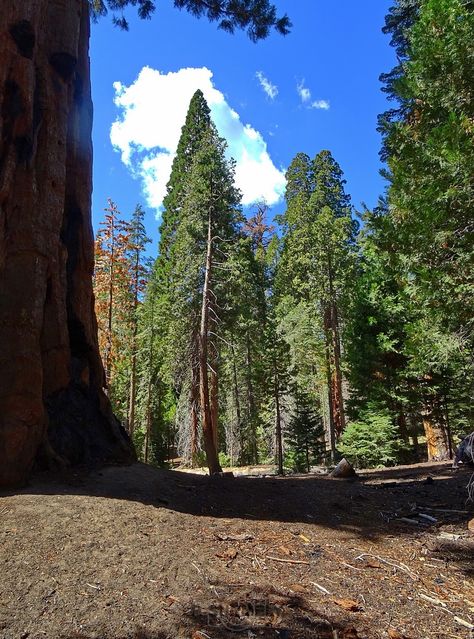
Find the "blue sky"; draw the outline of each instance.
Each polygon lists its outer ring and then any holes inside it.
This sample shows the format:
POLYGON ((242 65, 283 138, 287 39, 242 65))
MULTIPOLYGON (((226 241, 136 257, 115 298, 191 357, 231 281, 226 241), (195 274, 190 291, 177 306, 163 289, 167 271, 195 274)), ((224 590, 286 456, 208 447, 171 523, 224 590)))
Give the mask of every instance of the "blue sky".
POLYGON ((190 97, 196 88, 201 88, 210 103, 217 126, 229 141, 230 149, 237 161, 237 181, 247 205, 256 197, 266 197, 275 214, 283 209, 284 172, 296 153, 305 152, 312 157, 322 149, 329 149, 343 169, 354 205, 360 209, 361 201, 372 207, 385 187, 379 173, 380 136, 376 131, 377 115, 388 107, 380 90, 379 75, 393 66, 395 58, 387 37, 380 32, 391 0, 366 0, 362 3, 321 0, 281 0, 276 3, 281 13, 287 12, 293 23, 292 33, 284 38, 275 33, 265 41, 254 44, 241 32, 232 36, 218 30, 216 26, 173 8, 171 0, 159 0, 156 13, 151 21, 140 21, 129 11, 130 32, 120 32, 107 17, 92 27, 91 51, 94 110, 94 178, 93 211, 95 228, 102 216, 107 197, 111 197, 126 215, 139 203, 147 210, 147 228, 156 248, 159 208, 175 147, 190 97))

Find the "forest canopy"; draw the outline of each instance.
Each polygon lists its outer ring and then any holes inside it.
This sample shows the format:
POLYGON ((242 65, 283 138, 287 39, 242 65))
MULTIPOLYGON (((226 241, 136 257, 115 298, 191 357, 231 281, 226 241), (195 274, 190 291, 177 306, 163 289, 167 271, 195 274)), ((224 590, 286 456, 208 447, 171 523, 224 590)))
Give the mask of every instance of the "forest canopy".
MULTIPOLYGON (((198 91, 191 101, 165 197, 158 256, 147 272, 147 282, 126 319, 108 323, 108 342, 117 341, 115 352, 119 362, 111 370, 111 393, 116 411, 126 423, 131 409, 130 368, 139 370, 133 421, 129 426, 139 451, 146 451, 146 460, 161 464, 175 456, 192 467, 206 462, 217 472, 222 465, 241 465, 275 461, 278 467, 305 470, 345 454, 357 465, 393 464, 418 459, 444 459, 452 455, 457 439, 472 428, 473 297, 472 265, 473 225, 473 57, 474 25, 472 4, 458 0, 400 0, 388 14, 385 27, 399 58, 399 65, 381 77, 384 89, 396 106, 379 117, 387 190, 374 210, 355 211, 346 189, 343 171, 328 149, 309 155, 297 152, 286 173, 285 212, 274 219, 268 206, 261 201, 244 215, 234 183, 233 166, 225 158, 225 142, 217 136, 204 96, 198 91)), ((116 277, 117 296, 121 285, 130 297, 134 276, 130 261, 122 277, 116 277)))
MULTIPOLYGON (((277 17, 276 7, 267 0, 214 0, 210 2, 206 0, 174 0, 174 6, 179 9, 185 9, 198 18, 205 17, 212 22, 217 22, 219 28, 230 33, 234 33, 236 29, 242 29, 246 31, 250 39, 255 42, 268 36, 272 28, 282 35, 287 35, 290 31, 292 25, 287 15, 277 17)), ((138 16, 143 19, 150 19, 156 9, 156 3, 152 0, 89 0, 93 19, 105 16, 111 11, 114 24, 123 29, 128 30, 129 25, 124 13, 127 6, 137 7, 138 16)))

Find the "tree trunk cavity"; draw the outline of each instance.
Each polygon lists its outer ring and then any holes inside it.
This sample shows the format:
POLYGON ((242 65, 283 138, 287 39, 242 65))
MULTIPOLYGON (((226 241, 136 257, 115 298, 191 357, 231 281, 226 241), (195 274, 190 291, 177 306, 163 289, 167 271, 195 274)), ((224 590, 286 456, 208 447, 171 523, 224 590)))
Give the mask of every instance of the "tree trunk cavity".
POLYGON ((55 459, 65 464, 111 460, 120 461, 133 460, 134 453, 126 434, 114 417, 104 391, 104 373, 99 354, 92 288, 93 256, 93 235, 91 222, 92 112, 88 48, 89 38, 88 0, 31 0, 27 2, 8 2, 2 9, 2 25, 0 29, 0 237, 0 485, 14 485, 26 479, 36 459, 55 459))

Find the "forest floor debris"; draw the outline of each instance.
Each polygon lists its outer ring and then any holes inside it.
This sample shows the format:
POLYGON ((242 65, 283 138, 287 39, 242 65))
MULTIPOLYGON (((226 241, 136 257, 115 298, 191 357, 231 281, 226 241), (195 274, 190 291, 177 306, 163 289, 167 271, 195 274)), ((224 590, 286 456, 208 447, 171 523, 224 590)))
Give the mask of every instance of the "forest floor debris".
POLYGON ((26 489, 0 496, 0 639, 230 639, 470 639, 474 629, 474 539, 468 528, 474 509, 466 500, 466 470, 452 471, 443 463, 361 472, 357 481, 339 482, 322 475, 259 478, 249 477, 210 481, 207 477, 138 465, 64 474, 61 479, 39 474, 26 489))

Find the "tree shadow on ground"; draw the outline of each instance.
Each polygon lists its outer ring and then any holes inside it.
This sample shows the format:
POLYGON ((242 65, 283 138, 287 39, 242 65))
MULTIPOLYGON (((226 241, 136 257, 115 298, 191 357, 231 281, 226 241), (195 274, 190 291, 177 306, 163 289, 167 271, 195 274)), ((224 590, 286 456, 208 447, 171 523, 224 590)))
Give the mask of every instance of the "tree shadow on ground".
MULTIPOLYGON (((123 634, 114 636, 114 639, 170 639, 169 635, 160 631, 152 631, 150 632, 142 628, 138 628, 132 633, 123 634)), ((69 632, 67 635, 63 634, 58 639, 98 639, 96 632, 92 635, 79 632, 69 632)))
POLYGON ((237 589, 221 584, 216 584, 214 591, 220 595, 204 605, 196 603, 186 613, 193 626, 197 622, 206 634, 214 639, 226 639, 231 636, 261 637, 263 639, 316 639, 357 639, 358 635, 351 621, 343 615, 336 619, 327 613, 316 609, 302 595, 280 590, 274 587, 266 587, 248 586, 237 589))
POLYGON ((213 477, 185 472, 162 470, 140 463, 129 466, 109 466, 98 469, 77 469, 59 474, 42 473, 35 476, 27 488, 2 494, 83 495, 133 501, 190 515, 216 518, 313 524, 331 529, 342 530, 354 535, 375 540, 387 534, 412 535, 429 528, 428 520, 420 520, 418 526, 407 524, 399 519, 413 517, 414 512, 432 513, 438 523, 465 523, 474 516, 474 506, 466 506, 466 487, 469 477, 468 469, 453 472, 446 463, 424 464, 417 466, 365 472, 356 480, 336 480, 320 475, 277 477, 213 477))
MULTIPOLYGON (((337 619, 329 614, 310 605, 304 596, 272 587, 242 586, 237 589, 234 585, 216 582, 213 586, 214 597, 201 597, 190 603, 180 605, 179 609, 175 614, 175 621, 167 620, 167 630, 157 631, 138 626, 132 633, 113 635, 105 630, 104 639, 113 636, 113 639, 228 639, 232 637, 257 637, 261 639, 358 639, 358 634, 353 623, 347 615, 341 613, 337 619)), ((59 639, 97 639, 97 632, 92 635, 81 632, 74 632, 67 635, 62 635, 59 639)))

